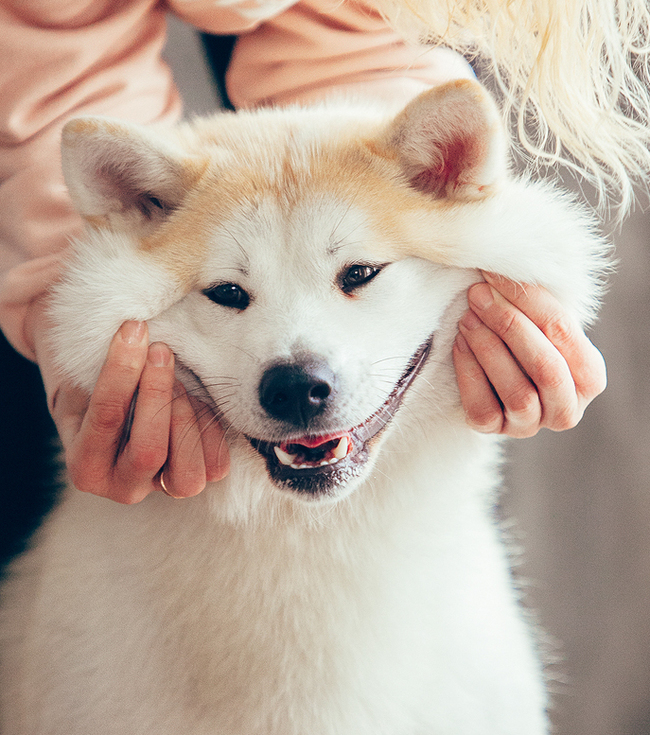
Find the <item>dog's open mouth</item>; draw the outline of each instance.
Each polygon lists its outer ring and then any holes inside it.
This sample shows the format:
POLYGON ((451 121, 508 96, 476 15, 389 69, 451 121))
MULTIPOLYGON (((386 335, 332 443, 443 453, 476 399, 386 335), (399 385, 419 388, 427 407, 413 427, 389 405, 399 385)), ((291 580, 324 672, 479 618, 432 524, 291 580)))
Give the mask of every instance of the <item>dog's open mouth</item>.
POLYGON ((270 477, 277 485, 309 496, 332 495, 337 488, 360 474, 369 457, 371 446, 390 422, 401 404, 407 391, 425 363, 431 349, 431 338, 414 353, 407 367, 382 406, 362 423, 350 429, 322 435, 309 435, 290 439, 283 442, 275 443, 249 437, 250 444, 265 458, 270 477))
POLYGON ((290 467, 295 470, 300 470, 331 465, 345 458, 352 449, 351 435, 345 432, 337 435, 332 435, 301 438, 297 441, 273 445, 273 449, 280 464, 290 467))

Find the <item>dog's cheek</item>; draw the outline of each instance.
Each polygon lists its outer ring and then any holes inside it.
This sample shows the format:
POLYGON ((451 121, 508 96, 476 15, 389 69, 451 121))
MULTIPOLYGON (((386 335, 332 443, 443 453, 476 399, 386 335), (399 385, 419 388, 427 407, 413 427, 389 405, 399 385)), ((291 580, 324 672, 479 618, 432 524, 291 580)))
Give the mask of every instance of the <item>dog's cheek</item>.
POLYGON ((56 364, 66 378, 89 392, 93 389, 102 367, 112 338, 123 323, 129 320, 148 321, 167 309, 170 303, 182 297, 183 286, 167 271, 149 259, 134 252, 120 252, 115 249, 92 250, 82 247, 69 264, 64 278, 54 289, 50 311, 54 326, 50 339, 50 345, 56 364))
POLYGON ((238 417, 241 411, 235 411, 232 407, 242 408, 243 396, 251 389, 246 386, 251 372, 251 363, 257 364, 254 353, 243 345, 244 335, 248 330, 242 323, 243 315, 232 314, 220 307, 213 305, 202 293, 192 292, 150 322, 149 329, 151 341, 164 341, 176 355, 177 374, 186 387, 198 395, 211 398, 217 405, 223 405, 230 416, 238 417))

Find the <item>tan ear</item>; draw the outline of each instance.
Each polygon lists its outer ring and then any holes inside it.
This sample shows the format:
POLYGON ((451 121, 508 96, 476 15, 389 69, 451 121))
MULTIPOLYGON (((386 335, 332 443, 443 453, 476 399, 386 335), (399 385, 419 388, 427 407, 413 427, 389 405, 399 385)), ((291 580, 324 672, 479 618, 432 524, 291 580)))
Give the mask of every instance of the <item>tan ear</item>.
POLYGON ((405 174, 414 188, 434 197, 469 201, 485 197, 507 172, 506 141, 498 110, 492 99, 478 82, 464 79, 448 83, 425 92, 409 103, 393 122, 388 132, 388 145, 396 152, 405 174))
POLYGON ((86 117, 72 120, 64 126, 62 138, 62 161, 65 180, 76 210, 92 225, 120 228, 135 227, 139 230, 151 230, 181 203, 196 174, 196 168, 182 150, 147 128, 107 118, 86 117))

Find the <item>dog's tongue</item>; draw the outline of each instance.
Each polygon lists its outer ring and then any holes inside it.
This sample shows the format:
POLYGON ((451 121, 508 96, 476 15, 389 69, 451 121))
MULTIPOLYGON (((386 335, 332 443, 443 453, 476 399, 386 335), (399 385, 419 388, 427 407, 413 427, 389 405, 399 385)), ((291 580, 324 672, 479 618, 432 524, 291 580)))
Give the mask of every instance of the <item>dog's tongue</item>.
POLYGON ((315 448, 334 440, 339 439, 344 436, 348 436, 346 432, 341 433, 310 437, 309 436, 298 439, 288 443, 284 443, 280 446, 286 450, 287 447, 291 445, 298 445, 309 448, 315 448))
POLYGON ((352 447, 351 437, 347 431, 338 433, 311 437, 302 437, 296 440, 284 443, 274 448, 276 456, 281 464, 288 465, 296 469, 333 464, 346 457, 352 447))

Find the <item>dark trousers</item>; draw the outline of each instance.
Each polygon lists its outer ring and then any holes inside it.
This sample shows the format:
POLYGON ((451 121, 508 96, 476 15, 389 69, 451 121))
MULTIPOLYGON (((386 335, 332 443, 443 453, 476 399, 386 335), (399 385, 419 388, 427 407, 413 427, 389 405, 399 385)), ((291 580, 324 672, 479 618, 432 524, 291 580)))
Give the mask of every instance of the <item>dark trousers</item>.
POLYGON ((45 513, 50 509, 56 495, 56 433, 48 412, 43 388, 38 368, 13 350, 0 332, 0 571, 11 557, 23 549, 45 513))

